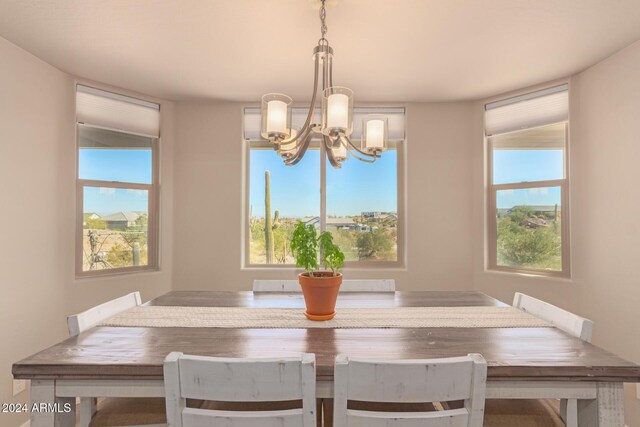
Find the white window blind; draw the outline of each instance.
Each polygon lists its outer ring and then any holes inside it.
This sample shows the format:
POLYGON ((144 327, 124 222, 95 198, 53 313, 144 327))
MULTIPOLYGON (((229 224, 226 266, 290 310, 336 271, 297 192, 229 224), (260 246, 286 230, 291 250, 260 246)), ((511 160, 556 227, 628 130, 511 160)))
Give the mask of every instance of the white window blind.
MULTIPOLYGON (((362 131, 362 121, 366 115, 373 114, 378 114, 385 115, 388 119, 388 137, 390 142, 402 142, 405 138, 405 109, 400 107, 398 108, 378 108, 360 107, 354 109, 353 125, 354 129, 351 138, 353 141, 361 139, 362 131)), ((247 107, 244 111, 244 139, 250 141, 257 141, 262 140, 260 133, 260 108, 256 107, 247 107)), ((293 108, 292 115, 292 127, 295 129, 301 129, 304 124, 309 110, 305 108, 293 108)), ((319 110, 317 109, 313 122, 320 123, 320 117, 319 110)))
POLYGON ((568 91, 567 84, 491 103, 485 105, 485 132, 488 136, 543 126, 567 121, 569 108, 568 91))
POLYGON ((77 122, 103 128, 152 137, 158 137, 160 132, 160 113, 158 104, 153 103, 77 84, 76 101, 76 118, 77 122))

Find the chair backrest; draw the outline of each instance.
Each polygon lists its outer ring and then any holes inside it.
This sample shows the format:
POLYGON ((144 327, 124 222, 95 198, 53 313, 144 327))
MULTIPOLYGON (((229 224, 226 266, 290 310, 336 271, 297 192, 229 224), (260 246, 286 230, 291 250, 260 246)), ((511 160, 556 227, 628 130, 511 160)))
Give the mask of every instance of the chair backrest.
POLYGON ((587 342, 591 342, 593 332, 594 322, 553 305, 543 301, 521 293, 515 293, 513 306, 531 314, 552 324, 556 327, 566 332, 587 342))
POLYGON ((175 352, 168 355, 164 363, 164 377, 168 426, 176 427, 195 427, 215 425, 253 427, 315 427, 316 419, 316 403, 315 396, 316 378, 314 354, 305 354, 297 358, 267 359, 226 358, 183 355, 182 353, 175 352), (302 408, 296 409, 265 411, 235 411, 192 408, 186 406, 186 399, 228 402, 268 402, 302 400, 302 408))
MULTIPOLYGON (((395 292, 396 288, 394 279, 372 279, 370 280, 343 280, 340 288, 340 292, 395 292)), ((298 280, 253 280, 253 292, 284 292, 286 293, 301 292, 301 289, 298 280)))
POLYGON ((334 427, 360 426, 377 427, 413 427, 417 426, 430 427, 482 427, 483 423, 487 367, 484 358, 478 354, 470 354, 464 357, 420 360, 370 360, 350 358, 340 354, 336 359, 334 378, 334 427), (384 412, 347 409, 347 401, 360 401, 380 403, 420 403, 458 401, 464 400, 464 408, 440 411, 418 412, 384 412))
POLYGON ((76 315, 68 316, 67 321, 69 335, 73 337, 92 327, 108 318, 128 309, 141 305, 141 294, 137 291, 109 301, 94 307, 76 315))

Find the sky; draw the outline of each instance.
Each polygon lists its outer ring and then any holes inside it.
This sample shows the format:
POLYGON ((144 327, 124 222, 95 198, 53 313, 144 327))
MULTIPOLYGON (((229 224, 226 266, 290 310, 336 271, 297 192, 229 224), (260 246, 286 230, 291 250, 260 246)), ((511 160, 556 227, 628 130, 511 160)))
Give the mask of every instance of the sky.
MULTIPOLYGON (((250 154, 250 195, 249 200, 253 217, 264 217, 265 207, 265 171, 270 171, 271 193, 271 215, 278 209, 281 216, 290 217, 318 216, 320 212, 320 150, 309 150, 297 166, 285 166, 282 159, 272 150, 252 150, 250 154)), ((396 152, 391 150, 386 152, 372 164, 362 162, 356 159, 350 159, 344 162, 341 169, 334 169, 327 161, 327 211, 329 215, 341 216, 358 215, 364 211, 376 211, 393 212, 397 211, 397 186, 396 167, 397 159, 396 152)))
MULTIPOLYGON (((152 155, 150 150, 126 150, 80 149, 79 158, 79 178, 84 179, 129 182, 147 184, 151 184, 152 155)), ((148 211, 148 195, 146 191, 140 190, 119 189, 102 187, 84 187, 84 213, 94 212, 102 216, 122 211, 148 211)))
MULTIPOLYGON (((281 216, 288 217, 318 216, 320 212, 320 150, 309 150, 299 164, 292 167, 284 165, 282 160, 273 150, 252 150, 250 154, 250 191, 249 200, 253 216, 264 217, 264 177, 266 169, 270 171, 271 183, 271 211, 279 210, 281 216)), ((365 163, 352 158, 344 162, 341 169, 334 169, 327 162, 327 211, 328 215, 343 216, 357 215, 364 211, 397 212, 397 151, 388 150, 373 164, 365 163)), ((81 149, 79 156, 79 178, 84 179, 129 182, 149 184, 151 180, 152 155, 150 150, 109 150, 81 149)), ((494 155, 494 184, 515 182, 563 179, 563 150, 495 150, 494 155)), ((86 187, 84 195, 84 211, 104 215, 122 211, 148 211, 147 191, 106 188, 86 187)), ((560 187, 525 190, 511 190, 499 191, 497 199, 498 208, 508 208, 518 205, 553 205, 560 202, 560 187)))
MULTIPOLYGON (((529 181, 529 182, 547 180, 564 179, 564 163, 562 150, 495 150, 493 160, 493 172, 494 184, 515 183, 529 181)), ((560 204, 560 187, 555 187, 538 188, 515 190, 507 190, 499 191, 497 195, 497 208, 509 208, 519 205, 551 205, 560 204)))

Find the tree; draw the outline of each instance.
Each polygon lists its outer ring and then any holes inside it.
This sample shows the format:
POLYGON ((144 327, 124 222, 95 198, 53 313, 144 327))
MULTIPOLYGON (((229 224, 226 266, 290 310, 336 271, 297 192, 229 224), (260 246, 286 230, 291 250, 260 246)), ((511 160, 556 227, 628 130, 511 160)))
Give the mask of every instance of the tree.
POLYGON ((542 226, 534 227, 527 226, 535 216, 531 209, 524 207, 514 207, 508 216, 498 221, 498 253, 499 263, 515 266, 534 266, 540 268, 547 268, 561 253, 561 240, 557 227, 542 226))
POLYGON ((381 228, 373 231, 360 233, 357 238, 356 243, 358 250, 359 260, 367 259, 377 259, 383 254, 392 250, 393 246, 393 242, 387 231, 381 228))

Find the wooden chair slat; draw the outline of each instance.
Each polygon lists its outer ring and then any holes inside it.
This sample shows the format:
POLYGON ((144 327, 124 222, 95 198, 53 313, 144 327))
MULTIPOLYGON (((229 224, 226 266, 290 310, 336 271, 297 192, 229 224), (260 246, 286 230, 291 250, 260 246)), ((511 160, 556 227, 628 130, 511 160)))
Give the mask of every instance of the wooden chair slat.
POLYGON ((238 359, 215 357, 191 356, 175 352, 168 355, 164 364, 164 370, 167 417, 169 425, 179 427, 194 427, 208 425, 223 425, 231 427, 311 427, 316 425, 316 406, 315 391, 316 387, 315 354, 305 354, 298 358, 264 359, 238 359), (186 408, 186 398, 191 398, 209 401, 236 402, 270 402, 294 400, 302 400, 302 409, 265 411, 227 411, 186 408))
POLYGON ((336 357, 334 377, 334 427, 351 427, 355 426, 384 427, 443 426, 456 427, 481 427, 483 423, 484 403, 487 374, 486 360, 477 354, 471 354, 465 357, 417 360, 391 360, 387 361, 360 359, 352 359, 343 354, 336 357), (462 399, 465 403, 463 408, 453 410, 426 412, 385 412, 354 410, 347 409, 347 401, 360 401, 376 403, 408 403, 458 401, 462 399))

